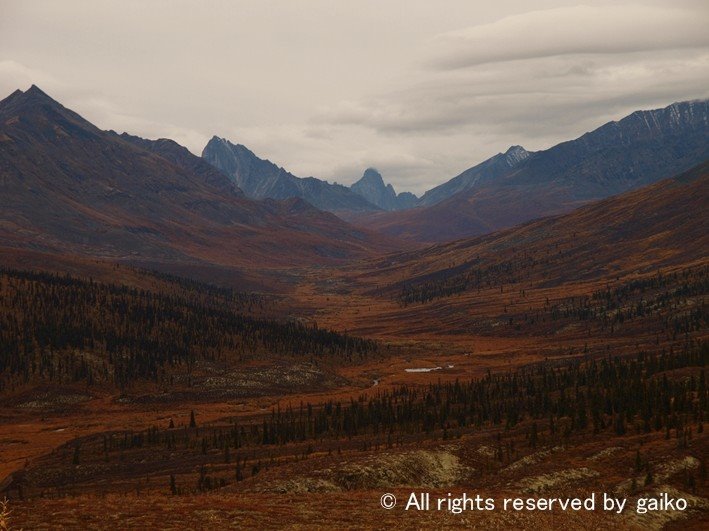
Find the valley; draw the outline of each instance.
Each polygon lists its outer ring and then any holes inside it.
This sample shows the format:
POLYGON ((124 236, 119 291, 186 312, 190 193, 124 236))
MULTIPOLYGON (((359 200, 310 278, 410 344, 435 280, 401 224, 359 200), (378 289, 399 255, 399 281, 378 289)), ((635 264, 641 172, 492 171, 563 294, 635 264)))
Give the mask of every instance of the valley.
MULTIPOLYGON (((21 528, 105 528, 107 523, 124 528, 276 527, 285 519, 300 528, 342 526, 410 528, 423 526, 703 528, 709 519, 707 404, 709 264, 706 207, 709 202, 709 167, 704 159, 688 165, 702 148, 688 149, 662 178, 652 174, 598 202, 584 196, 579 209, 551 208, 506 228, 429 245, 357 227, 296 197, 253 199, 226 175, 169 139, 151 140, 100 130, 34 87, 0 102, 2 162, 0 245, 0 489, 9 501, 11 523, 21 528), (611 493, 632 503, 664 495, 687 500, 687 510, 602 512, 546 511, 403 511, 402 502, 414 491, 441 497, 480 493, 498 500, 517 497, 541 499, 611 493), (379 506, 383 493, 393 493, 400 502, 392 511, 379 506)), ((411 216, 418 208, 385 213, 411 216)), ((340 192, 354 205, 353 192, 340 192)))

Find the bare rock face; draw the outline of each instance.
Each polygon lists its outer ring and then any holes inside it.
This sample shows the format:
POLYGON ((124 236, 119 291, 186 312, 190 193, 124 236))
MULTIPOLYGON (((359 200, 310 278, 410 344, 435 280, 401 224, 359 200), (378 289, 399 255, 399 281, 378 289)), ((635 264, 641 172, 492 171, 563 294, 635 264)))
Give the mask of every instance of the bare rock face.
POLYGON ((683 172, 709 159, 709 100, 676 103, 662 109, 635 112, 616 122, 610 122, 574 140, 564 142, 543 151, 529 152, 517 145, 469 169, 447 182, 425 193, 419 201, 420 208, 399 212, 379 214, 360 221, 360 225, 388 234, 423 242, 441 242, 484 234, 546 216, 566 213, 583 204, 636 189, 683 172))
MULTIPOLYGON (((151 140, 101 130, 33 85, 25 92, 18 90, 0 102, 0 241, 9 248, 117 259, 151 265, 156 268, 248 265, 253 262, 273 264, 316 263, 353 258, 368 254, 370 246, 388 250, 391 244, 347 224, 332 214, 320 211, 299 199, 256 201, 248 198, 231 179, 175 142, 167 139, 151 140)), ((360 197, 341 187, 364 206, 368 204, 360 197)), ((252 164, 267 164, 253 159, 252 164)))
POLYGON ((368 168, 364 173, 361 179, 351 186, 351 190, 382 209, 389 211, 406 209, 415 206, 417 199, 415 195, 409 192, 404 192, 397 195, 391 184, 385 184, 381 175, 375 168, 368 168))
POLYGON ((332 212, 356 212, 379 211, 379 207, 342 185, 330 183, 313 177, 299 178, 268 160, 259 158, 246 147, 215 136, 209 142, 203 150, 202 157, 209 163, 231 179, 251 199, 280 199, 301 198, 319 209, 332 212))
POLYGON ((532 154, 520 146, 512 146, 504 153, 500 153, 469 169, 445 183, 433 188, 425 193, 417 203, 421 206, 428 206, 433 205, 457 194, 494 180, 505 175, 528 158, 532 154))

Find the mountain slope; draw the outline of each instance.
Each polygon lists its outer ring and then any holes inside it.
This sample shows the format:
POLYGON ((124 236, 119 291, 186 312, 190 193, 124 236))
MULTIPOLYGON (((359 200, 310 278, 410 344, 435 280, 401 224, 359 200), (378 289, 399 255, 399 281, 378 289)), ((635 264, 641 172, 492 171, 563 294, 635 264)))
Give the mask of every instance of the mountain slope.
POLYGON ((458 191, 449 197, 429 206, 403 212, 378 214, 357 220, 357 224, 375 229, 387 234, 427 242, 443 241, 472 236, 512 226, 539 217, 566 212, 582 204, 637 188, 685 170, 709 158, 709 101, 675 103, 667 108, 651 111, 638 111, 617 122, 611 122, 574 140, 519 158, 507 170, 486 172, 489 166, 500 170, 501 155, 494 157, 424 195, 421 203, 430 203, 443 197, 445 193, 458 191))
POLYGON ((5 247, 52 253, 64 253, 126 260, 156 266, 199 266, 249 267, 255 264, 260 268, 327 263, 364 256, 397 246, 348 225, 333 215, 319 211, 301 200, 255 202, 248 199, 225 177, 172 141, 149 141, 102 131, 33 86, 25 92, 17 91, 0 103, 0 244, 5 247))
POLYGON ((557 285, 561 283, 645 273, 661 268, 709 261, 706 207, 709 202, 709 161, 679 175, 642 188, 586 205, 570 213, 530 222, 521 226, 479 237, 441 244, 419 251, 411 251, 386 257, 372 264, 371 276, 367 275, 368 281, 382 285, 386 283, 385 278, 405 279, 396 282, 395 288, 450 283, 453 279, 462 278, 472 271, 493 270, 523 279, 528 287, 557 285))
POLYGON ((313 177, 301 178, 295 176, 267 160, 261 159, 243 145, 233 144, 227 140, 214 136, 203 149, 202 157, 230 178, 241 188, 248 197, 255 199, 278 199, 301 198, 320 209, 332 212, 346 211, 371 212, 380 209, 343 185, 331 184, 313 177))
POLYGON ((124 132, 116 137, 156 154, 176 165, 199 176, 203 181, 225 192, 245 197, 244 193, 230 179, 225 179, 223 174, 203 159, 194 155, 186 148, 173 140, 162 138, 155 140, 144 139, 124 132))
POLYGON ((458 193, 491 181, 507 173, 529 157, 530 153, 520 146, 511 146, 504 154, 500 153, 469 169, 443 184, 433 188, 425 193, 418 202, 418 206, 430 206, 446 199, 458 193))
POLYGON ((361 179, 350 186, 351 190, 364 198, 371 203, 386 211, 400 210, 413 207, 418 199, 414 194, 407 192, 397 194, 391 184, 385 184, 381 175, 375 168, 368 168, 364 173, 361 179))
MULTIPOLYGON (((338 326, 356 334, 385 339, 435 341, 443 337, 469 352, 492 348, 500 363, 520 362, 535 351, 541 358, 570 354, 570 350, 559 345, 572 345, 576 352, 596 346, 618 352, 637 341, 655 347, 659 341, 704 329, 706 337, 707 308, 705 303, 709 274, 709 235, 705 210, 709 200, 709 161, 676 177, 583 206, 570 213, 545 218, 490 234, 388 255, 331 270, 326 282, 317 282, 302 291, 314 299, 312 311, 318 311, 319 324, 328 327, 338 326)), ((484 355, 470 358, 473 366, 488 358, 484 355)))

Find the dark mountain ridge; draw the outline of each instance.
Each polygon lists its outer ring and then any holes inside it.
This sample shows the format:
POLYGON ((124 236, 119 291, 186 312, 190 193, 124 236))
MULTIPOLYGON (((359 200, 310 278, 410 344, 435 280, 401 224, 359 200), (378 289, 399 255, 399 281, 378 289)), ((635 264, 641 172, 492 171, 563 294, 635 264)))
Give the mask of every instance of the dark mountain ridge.
POLYGON ((424 194, 421 201, 425 206, 401 212, 375 214, 370 216, 350 219, 360 225, 394 236, 425 242, 447 241, 482 234, 509 227, 540 217, 567 212, 585 203, 632 190, 654 182, 668 175, 676 174, 709 159, 709 100, 675 103, 663 109, 635 112, 617 122, 611 122, 574 140, 559 144, 549 149, 532 153, 515 150, 516 157, 509 161, 506 156, 512 153, 500 154, 468 170, 452 180, 424 194))
POLYGON ((362 257, 396 247, 396 243, 352 227, 331 214, 320 211, 302 201, 251 201, 226 177, 170 139, 153 141, 102 131, 34 86, 24 92, 18 90, 0 102, 0 240, 2 247, 51 253, 62 253, 127 261, 160 268, 216 266, 273 268, 326 263, 362 257))
POLYGON ((465 171, 448 181, 427 191, 418 202, 416 206, 429 206, 444 200, 458 193, 484 183, 489 182, 505 174, 529 157, 532 154, 520 146, 512 146, 504 153, 500 153, 465 171))
POLYGON ((215 136, 208 142, 203 151, 202 156, 205 160, 230 178, 251 199, 286 199, 295 197, 304 199, 319 209, 334 212, 345 211, 368 212, 377 211, 381 209, 343 185, 329 183, 313 177, 299 178, 273 163, 258 157, 246 147, 215 136))
MULTIPOLYGON (((439 244, 423 249, 389 255, 371 263, 371 271, 362 277, 380 286, 385 283, 384 277, 400 279, 389 288, 395 293, 403 287, 454 287, 472 272, 478 274, 487 268, 506 270, 514 258, 518 263, 508 273, 524 280, 530 288, 534 285, 545 287, 583 280, 652 273, 661 270, 694 264, 706 264, 709 254, 709 234, 706 230, 706 215, 701 215, 709 201, 709 160, 680 174, 634 190, 583 206, 569 213, 547 217, 486 235, 439 244)), ((448 296, 460 292, 453 289, 448 296)))
POLYGON ((391 184, 385 184, 381 175, 375 168, 368 168, 360 179, 349 187, 351 190, 382 209, 387 211, 400 210, 413 207, 416 203, 417 197, 413 194, 409 192, 404 192, 397 194, 391 184))

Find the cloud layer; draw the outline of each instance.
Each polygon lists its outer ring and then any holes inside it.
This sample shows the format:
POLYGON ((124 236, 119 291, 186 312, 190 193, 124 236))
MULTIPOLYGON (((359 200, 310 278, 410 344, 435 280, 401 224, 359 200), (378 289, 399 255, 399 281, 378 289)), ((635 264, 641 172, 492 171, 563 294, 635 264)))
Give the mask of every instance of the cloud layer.
POLYGON ((215 2, 207 6, 195 1, 97 3, 0 1, 0 90, 5 94, 35 83, 100 126, 149 137, 171 137, 198 153, 213 133, 242 143, 300 176, 312 175, 348 184, 358 178, 366 167, 376 166, 397 189, 420 193, 515 143, 535 151, 572 138, 637 109, 662 107, 676 101, 709 97, 709 10, 702 1, 646 1, 628 4, 602 0, 584 5, 562 0, 500 0, 492 5, 456 0, 440 5, 421 0, 345 3, 311 0, 305 5, 281 0, 215 2))
POLYGON ((430 65, 442 69, 463 68, 487 63, 584 54, 623 54, 661 50, 703 47, 709 46, 709 9, 696 10, 685 8, 619 4, 600 6, 581 5, 529 12, 509 16, 495 22, 446 33, 435 38, 434 44, 438 50, 430 65))

